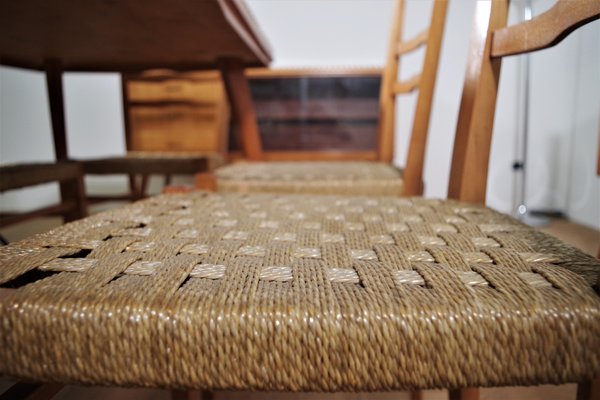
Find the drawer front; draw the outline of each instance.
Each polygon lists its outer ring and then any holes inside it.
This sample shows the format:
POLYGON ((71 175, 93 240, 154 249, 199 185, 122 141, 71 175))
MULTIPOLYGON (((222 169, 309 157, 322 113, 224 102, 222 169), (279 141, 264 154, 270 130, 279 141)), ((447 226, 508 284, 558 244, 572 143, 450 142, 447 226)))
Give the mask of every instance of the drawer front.
POLYGON ((163 81, 137 81, 133 80, 128 82, 128 93, 129 101, 136 102, 185 101, 210 104, 223 101, 224 97, 224 90, 221 81, 217 79, 212 80, 210 79, 195 81, 180 79, 171 79, 163 81))
POLYGON ((222 123, 213 107, 196 107, 176 105, 160 107, 130 107, 131 141, 131 150, 138 151, 173 151, 196 152, 212 152, 221 150, 222 142, 219 132, 222 131, 222 123))

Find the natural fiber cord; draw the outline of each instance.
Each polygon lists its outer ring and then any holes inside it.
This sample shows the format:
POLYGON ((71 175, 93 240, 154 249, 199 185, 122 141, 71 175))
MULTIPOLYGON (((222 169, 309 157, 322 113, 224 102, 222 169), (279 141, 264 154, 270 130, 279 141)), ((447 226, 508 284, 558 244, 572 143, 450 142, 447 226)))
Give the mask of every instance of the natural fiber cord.
POLYGON ((343 162, 312 162, 241 162, 221 167, 214 172, 217 178, 217 190, 223 192, 252 192, 275 193, 321 194, 380 196, 397 196, 402 194, 403 189, 402 172, 389 164, 363 161, 343 162))
POLYGON ((598 282, 600 264, 590 256, 489 209, 460 202, 386 197, 291 196, 262 194, 219 194, 202 192, 153 198, 69 224, 0 249, 0 374, 28 380, 179 388, 335 391, 469 387, 574 382, 589 379, 600 371, 600 298, 593 288, 598 282))

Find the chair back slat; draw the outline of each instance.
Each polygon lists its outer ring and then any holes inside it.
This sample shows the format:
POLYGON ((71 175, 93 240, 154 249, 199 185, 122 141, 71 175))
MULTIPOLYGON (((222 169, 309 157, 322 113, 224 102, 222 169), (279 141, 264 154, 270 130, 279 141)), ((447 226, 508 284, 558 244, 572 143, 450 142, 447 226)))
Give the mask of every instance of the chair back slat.
POLYGON ((402 41, 402 29, 405 5, 403 0, 397 0, 391 32, 387 61, 382 78, 380 97, 379 139, 378 152, 380 161, 391 163, 393 159, 395 128, 395 107, 396 95, 410 93, 418 89, 418 96, 408 152, 408 157, 404 173, 404 195, 419 195, 423 192, 422 175, 433 93, 436 79, 442 37, 444 29, 448 3, 444 0, 435 1, 432 12, 430 26, 409 40, 402 41), (424 46, 426 47, 425 55, 421 71, 409 79, 402 81, 398 81, 398 71, 401 57, 424 46))
POLYGON ((404 0, 398 0, 395 2, 388 44, 388 50, 385 67, 382 74, 380 94, 379 111, 378 140, 378 157, 380 161, 391 163, 393 160, 395 125, 395 97, 393 91, 393 86, 397 79, 399 61, 397 51, 398 44, 402 41, 402 25, 405 5, 404 0))
POLYGON ((423 194, 423 172, 432 103, 439 62, 439 58, 448 4, 446 0, 436 0, 434 6, 428 36, 427 47, 420 79, 419 90, 408 151, 408 155, 403 177, 404 181, 404 195, 410 196, 423 194))
POLYGON ((493 128, 501 65, 501 56, 529 52, 552 46, 578 27, 600 17, 600 3, 596 0, 560 0, 547 12, 527 22, 506 28, 508 9, 508 0, 494 0, 490 2, 477 2, 475 22, 472 35, 454 146, 448 193, 448 197, 465 201, 484 204, 486 197, 488 170, 493 128), (492 53, 493 48, 496 52, 496 57, 492 53))

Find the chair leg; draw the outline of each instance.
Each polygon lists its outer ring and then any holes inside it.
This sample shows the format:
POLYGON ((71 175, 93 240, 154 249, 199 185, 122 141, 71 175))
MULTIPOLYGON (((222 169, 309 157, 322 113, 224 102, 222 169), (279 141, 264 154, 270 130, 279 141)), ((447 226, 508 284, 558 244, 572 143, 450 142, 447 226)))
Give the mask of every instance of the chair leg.
POLYGON ((421 390, 415 390, 417 391, 412 391, 410 392, 411 400, 424 400, 424 392, 421 390))
POLYGON ((181 390, 171 390, 171 396, 172 400, 213 400, 213 392, 207 391, 201 390, 203 391, 181 390))
POLYGON ((85 193, 85 188, 83 176, 79 176, 78 178, 66 181, 60 183, 60 191, 61 201, 74 201, 74 207, 63 214, 64 222, 71 222, 88 216, 87 201, 85 193))
POLYGON ((579 383, 577 386, 577 400, 600 400, 600 375, 594 379, 595 380, 579 383))
POLYGON ((216 177, 213 173, 207 172, 197 173, 195 176, 195 187, 198 189, 215 192, 217 188, 217 182, 216 177))
POLYGON ((449 400, 479 400, 479 395, 480 391, 479 388, 463 388, 465 389, 449 390, 449 400))
POLYGON ((64 388, 64 385, 58 384, 37 384, 18 382, 12 386, 6 391, 0 395, 0 400, 20 399, 33 400, 48 400, 52 398, 64 388))
POLYGON ((147 187, 148 183, 149 175, 145 174, 141 175, 138 182, 137 176, 133 174, 129 174, 130 197, 132 201, 136 201, 145 198, 146 196, 147 187))

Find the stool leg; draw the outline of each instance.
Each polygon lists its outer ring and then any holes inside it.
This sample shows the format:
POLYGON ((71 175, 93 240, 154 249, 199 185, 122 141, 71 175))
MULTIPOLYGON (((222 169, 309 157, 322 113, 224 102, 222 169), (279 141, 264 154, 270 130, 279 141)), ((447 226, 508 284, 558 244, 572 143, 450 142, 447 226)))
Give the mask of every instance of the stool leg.
POLYGON ((13 399, 40 400, 50 400, 64 388, 64 385, 60 384, 37 384, 17 382, 6 391, 0 394, 0 399, 5 400, 13 399))
POLYGON ((136 196, 138 191, 137 188, 137 184, 136 175, 134 174, 130 174, 128 175, 129 181, 129 186, 131 201, 135 199, 136 196))
POLYGON ((465 389, 451 390, 449 392, 449 400, 479 400, 479 388, 463 388, 465 389))
POLYGON ((594 381, 582 382, 577 385, 577 400, 600 400, 600 375, 593 380, 594 381))
POLYGON ((215 192, 217 188, 217 181, 216 177, 213 173, 207 172, 197 173, 195 176, 195 187, 198 189, 215 192))
POLYGON ((143 174, 141 179, 141 183, 139 189, 139 198, 142 199, 147 197, 147 190, 149 179, 149 175, 147 174, 143 174))
POLYGON ((422 390, 418 390, 416 391, 412 391, 410 392, 411 400, 424 400, 424 393, 422 390))
POLYGON ((204 390, 200 391, 186 390, 171 390, 171 396, 172 400, 213 400, 213 392, 204 390))

